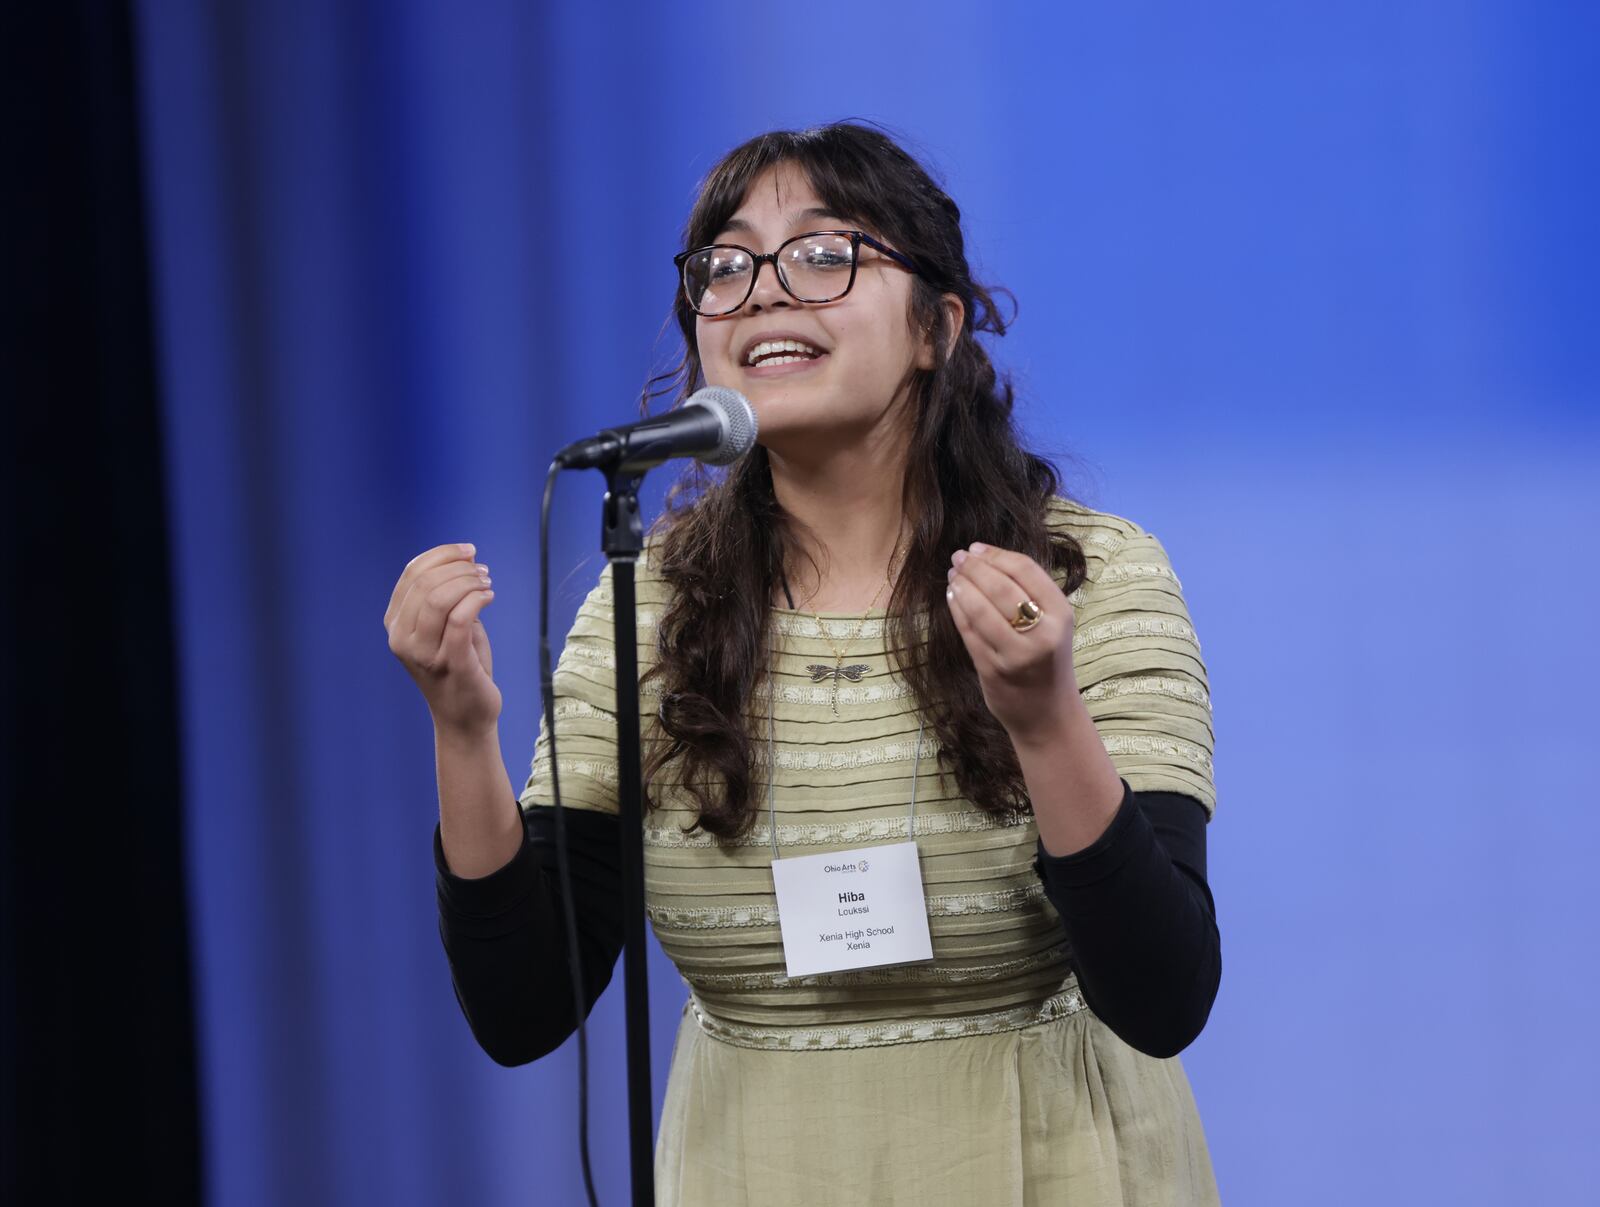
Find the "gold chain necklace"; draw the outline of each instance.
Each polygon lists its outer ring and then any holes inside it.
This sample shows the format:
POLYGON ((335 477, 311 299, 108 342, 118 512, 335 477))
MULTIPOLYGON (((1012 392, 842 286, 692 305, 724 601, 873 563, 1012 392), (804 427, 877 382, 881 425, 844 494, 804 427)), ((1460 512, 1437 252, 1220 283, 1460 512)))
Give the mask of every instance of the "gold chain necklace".
MULTIPOLYGON (((819 613, 812 613, 822 636, 834 650, 836 657, 835 665, 831 667, 824 664, 808 664, 806 668, 814 684, 831 678, 830 703, 832 712, 837 716, 838 710, 837 703, 840 678, 856 683, 872 669, 870 664, 856 663, 844 666, 845 653, 842 647, 834 642, 819 613)), ((856 623, 855 631, 846 638, 846 643, 860 639, 867 617, 876 605, 885 587, 892 583, 897 567, 894 557, 891 555, 890 567, 884 582, 878 589, 868 606, 856 623)))

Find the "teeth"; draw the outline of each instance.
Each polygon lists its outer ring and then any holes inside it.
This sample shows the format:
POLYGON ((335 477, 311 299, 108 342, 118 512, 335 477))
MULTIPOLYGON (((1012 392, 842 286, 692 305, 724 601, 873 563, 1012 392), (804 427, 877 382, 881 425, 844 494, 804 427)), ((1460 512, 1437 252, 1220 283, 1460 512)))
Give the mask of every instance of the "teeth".
POLYGON ((765 363, 789 363, 794 360, 813 358, 821 354, 817 349, 803 342, 790 339, 761 342, 751 349, 747 357, 747 364, 755 365, 762 357, 786 352, 803 353, 806 356, 788 357, 770 361, 765 363))

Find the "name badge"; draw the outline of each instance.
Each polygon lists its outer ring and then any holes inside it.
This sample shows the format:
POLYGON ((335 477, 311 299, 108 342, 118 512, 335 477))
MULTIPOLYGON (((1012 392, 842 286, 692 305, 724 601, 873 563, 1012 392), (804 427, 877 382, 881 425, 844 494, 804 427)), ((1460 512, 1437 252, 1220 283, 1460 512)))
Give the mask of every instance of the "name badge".
POLYGON ((831 853, 773 860, 772 866, 787 973, 791 977, 928 960, 933 956, 924 893, 915 841, 831 853))

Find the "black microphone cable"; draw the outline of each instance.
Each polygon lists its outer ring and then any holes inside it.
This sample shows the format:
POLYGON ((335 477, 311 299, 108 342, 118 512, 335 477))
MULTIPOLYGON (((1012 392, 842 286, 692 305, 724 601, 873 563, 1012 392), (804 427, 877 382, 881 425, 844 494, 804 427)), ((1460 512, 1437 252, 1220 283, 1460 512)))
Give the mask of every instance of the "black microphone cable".
POLYGON ((590 1207, 599 1207, 589 1157, 587 1050, 583 980, 578 940, 563 808, 561 801, 557 756, 553 677, 549 638, 549 522, 555 484, 563 466, 557 459, 551 462, 543 495, 540 522, 540 678, 543 708, 549 745, 558 877, 562 902, 577 1025, 579 1077, 579 1139, 581 1164, 586 1194, 590 1207))

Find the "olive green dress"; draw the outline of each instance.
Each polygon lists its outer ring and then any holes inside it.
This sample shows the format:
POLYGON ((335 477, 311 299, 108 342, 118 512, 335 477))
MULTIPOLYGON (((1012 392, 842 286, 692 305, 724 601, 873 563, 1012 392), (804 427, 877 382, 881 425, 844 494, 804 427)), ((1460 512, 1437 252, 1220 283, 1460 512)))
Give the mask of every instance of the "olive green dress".
MULTIPOLYGON (((673 792, 644 822, 647 912, 661 946, 677 965, 689 992, 676 1040, 656 1151, 657 1201, 665 1207, 896 1204, 924 1207, 1207 1204, 1218 1201, 1204 1134, 1180 1059, 1153 1059, 1124 1044, 1088 1009, 1062 954, 1063 928, 1034 871, 1037 830, 1031 818, 1008 824, 972 806, 940 772, 931 731, 920 742, 914 701, 885 658, 883 614, 871 614, 844 649, 847 663, 871 667, 855 682, 815 681, 807 666, 837 663, 812 614, 775 608, 776 673, 749 704, 753 727, 764 737, 769 700, 777 712, 773 770, 780 854, 814 854, 907 839, 913 765, 918 769, 915 827, 935 958, 932 963, 794 978, 786 977, 771 871, 771 831, 765 811, 749 835, 731 844, 686 831, 694 812, 673 792)), ((1115 766, 1133 789, 1188 793, 1213 812, 1212 731, 1206 672, 1178 583, 1161 543, 1130 521, 1053 499, 1048 522, 1082 542, 1090 578, 1075 594, 1074 664, 1081 692, 1115 766)), ((566 807, 617 810, 610 571, 583 604, 555 671, 561 787, 566 807)), ((666 585, 642 561, 637 571, 641 671, 652 656, 666 585)), ((541 731, 522 806, 550 804, 549 747, 541 731)), ((859 616, 821 615, 836 643, 854 633, 859 616)), ((653 683, 640 697, 647 742, 660 699, 653 683)), ((758 783, 766 780, 766 741, 759 744, 758 783)))

